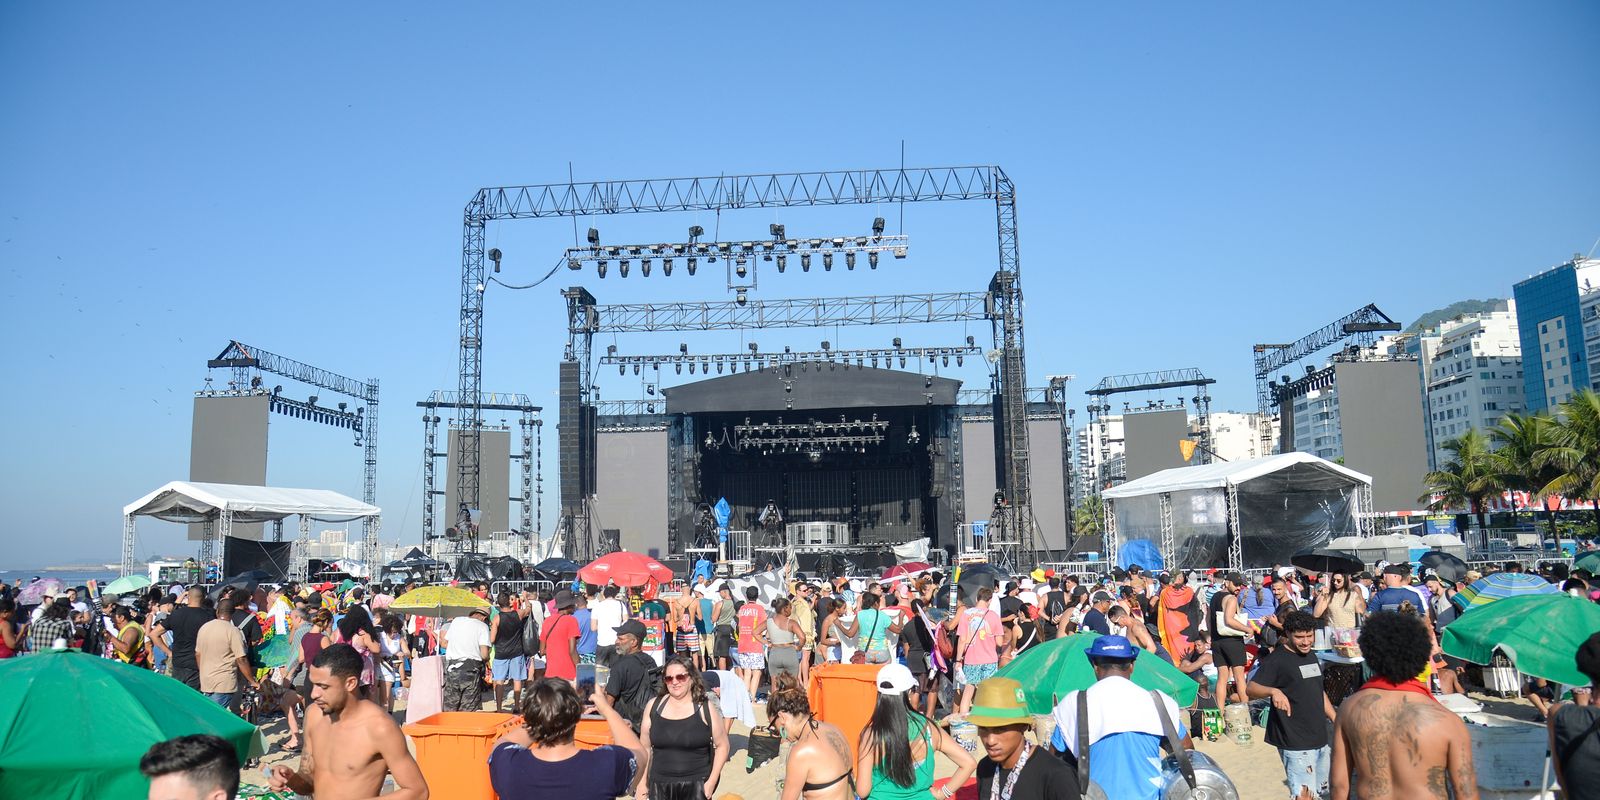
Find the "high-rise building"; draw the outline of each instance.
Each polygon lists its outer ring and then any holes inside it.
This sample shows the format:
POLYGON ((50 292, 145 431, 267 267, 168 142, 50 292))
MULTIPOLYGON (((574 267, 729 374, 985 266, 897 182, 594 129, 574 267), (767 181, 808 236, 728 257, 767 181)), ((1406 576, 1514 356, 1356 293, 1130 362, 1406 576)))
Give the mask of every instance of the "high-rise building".
POLYGON ((1424 400, 1429 444, 1429 464, 1432 469, 1445 462, 1444 445, 1469 430, 1485 431, 1495 426, 1504 414, 1525 411, 1523 389, 1525 380, 1515 304, 1506 311, 1471 314, 1441 323, 1431 344, 1424 344, 1426 356, 1421 363, 1425 382, 1424 400))
POLYGON ((1515 284, 1514 289, 1523 363, 1525 405, 1530 412, 1548 410, 1570 398, 1574 392, 1593 385, 1582 310, 1589 293, 1600 287, 1600 260, 1576 258, 1569 262, 1515 284))
POLYGON ((1580 316, 1583 324, 1586 358, 1590 366, 1590 388, 1595 391, 1600 391, 1600 369, 1596 369, 1593 365, 1600 360, 1600 283, 1595 284, 1581 284, 1579 288, 1583 291, 1580 304, 1580 316))
MULTIPOLYGON (((1211 448, 1217 456, 1230 462, 1259 458, 1274 454, 1265 450, 1270 448, 1270 443, 1264 443, 1260 434, 1263 421, 1259 413, 1223 412, 1210 412, 1209 421, 1211 448)), ((1266 425, 1273 426, 1270 441, 1274 442, 1279 438, 1275 429, 1276 424, 1269 416, 1265 421, 1266 425)))
POLYGON ((1099 494, 1109 482, 1120 482, 1124 476, 1125 443, 1122 416, 1103 416, 1076 429, 1073 453, 1074 496, 1080 498, 1099 494))

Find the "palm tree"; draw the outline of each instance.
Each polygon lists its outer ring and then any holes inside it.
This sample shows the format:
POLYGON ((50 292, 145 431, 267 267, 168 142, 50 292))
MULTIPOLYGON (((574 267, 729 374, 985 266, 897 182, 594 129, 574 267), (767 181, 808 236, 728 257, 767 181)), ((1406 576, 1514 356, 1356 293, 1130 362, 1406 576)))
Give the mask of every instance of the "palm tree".
MULTIPOLYGON (((1488 458, 1500 488, 1512 492, 1523 491, 1534 497, 1542 495, 1545 487, 1562 471, 1551 463, 1546 451, 1553 445, 1555 428, 1553 419, 1544 413, 1507 413, 1489 433, 1489 439, 1495 449, 1488 458)), ((1512 499, 1512 514, 1515 521, 1517 509, 1514 493, 1512 499)))
POLYGON ((1597 535, 1600 535, 1600 393, 1585 389, 1560 406, 1560 411, 1553 425, 1552 446, 1545 451, 1542 460, 1559 469, 1559 473, 1543 487, 1543 492, 1589 500, 1593 506, 1597 535))
POLYGON ((1418 498, 1418 502, 1428 503, 1429 510, 1442 511, 1466 506, 1478 519, 1480 529, 1486 529, 1485 508, 1487 500, 1502 490, 1493 464, 1488 440, 1481 432, 1473 429, 1442 445, 1450 457, 1438 470, 1427 473, 1424 478, 1426 493, 1418 498))
POLYGON ((1105 527, 1105 511, 1101 497, 1097 495, 1092 495, 1077 503, 1074 509, 1074 518, 1073 523, 1074 531, 1077 536, 1097 536, 1103 534, 1105 527))

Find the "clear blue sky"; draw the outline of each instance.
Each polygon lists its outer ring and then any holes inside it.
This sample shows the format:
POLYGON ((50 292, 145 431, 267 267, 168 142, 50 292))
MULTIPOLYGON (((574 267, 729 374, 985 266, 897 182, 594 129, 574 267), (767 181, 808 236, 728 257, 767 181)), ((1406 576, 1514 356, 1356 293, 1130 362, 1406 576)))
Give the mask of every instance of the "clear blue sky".
MULTIPOLYGON (((120 506, 167 480, 187 477, 191 396, 205 378, 204 362, 233 338, 384 385, 379 487, 387 540, 419 538, 421 424, 413 403, 432 389, 455 387, 461 208, 479 186, 581 179, 895 166, 904 139, 908 165, 1001 164, 1018 184, 1031 382, 1074 372, 1082 390, 1103 375, 1195 365, 1217 379, 1214 408, 1251 408, 1250 344, 1295 338, 1370 301, 1405 320, 1458 299, 1508 295, 1512 282, 1590 248, 1600 234, 1600 62, 1591 57, 1600 5, 1577 2, 1278 4, 630 4, 389 4, 251 7, 234 4, 6 3, 0 12, 0 261, 3 265, 7 440, 0 567, 117 557, 120 506)), ((992 207, 974 203, 906 208, 913 258, 878 271, 763 275, 761 298, 981 288, 994 268, 992 207)), ((489 291, 485 388, 526 392, 551 408, 564 328, 558 289, 578 277, 565 271, 535 291, 489 291)), ((855 233, 895 208, 590 219, 610 242, 679 240, 686 224, 721 225, 725 238, 754 238, 778 220, 793 234, 855 233)), ((275 417, 268 476, 272 484, 360 491, 360 454, 343 432, 275 417)), ((491 226, 512 282, 541 276, 573 235, 569 219, 491 226)), ((923 327, 898 331, 755 332, 763 347, 886 344, 955 344, 969 331, 923 327)), ((707 269, 696 278, 582 280, 604 301, 721 297, 720 277, 707 269)), ((739 336, 618 341, 621 352, 717 351, 739 346, 739 336)), ((141 523, 140 555, 179 549, 179 526, 141 523)), ((553 425, 546 439, 546 530, 555 507, 553 425)), ((636 378, 604 380, 605 397, 638 397, 636 378)), ((953 374, 982 387, 985 371, 971 363, 953 374)))

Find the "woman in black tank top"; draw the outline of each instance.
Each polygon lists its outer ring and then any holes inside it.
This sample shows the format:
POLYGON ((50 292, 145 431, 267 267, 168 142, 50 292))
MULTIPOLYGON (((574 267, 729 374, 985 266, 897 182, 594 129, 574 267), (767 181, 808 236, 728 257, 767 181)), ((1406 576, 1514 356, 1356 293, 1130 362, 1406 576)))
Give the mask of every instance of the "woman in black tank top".
POLYGON ((665 665, 661 690, 647 708, 639 735, 648 755, 647 784, 650 800, 707 800, 715 789, 730 751, 725 725, 716 704, 711 702, 691 662, 675 656, 665 665))

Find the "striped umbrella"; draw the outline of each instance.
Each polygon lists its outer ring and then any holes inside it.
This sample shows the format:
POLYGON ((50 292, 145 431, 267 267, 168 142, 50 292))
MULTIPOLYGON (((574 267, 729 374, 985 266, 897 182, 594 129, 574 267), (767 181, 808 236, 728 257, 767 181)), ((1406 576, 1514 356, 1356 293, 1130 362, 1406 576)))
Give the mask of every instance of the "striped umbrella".
POLYGON ((1465 612, 1507 598, 1533 595, 1560 594, 1559 587, 1533 574, 1501 572, 1491 574, 1471 584, 1453 597, 1452 602, 1465 612))

